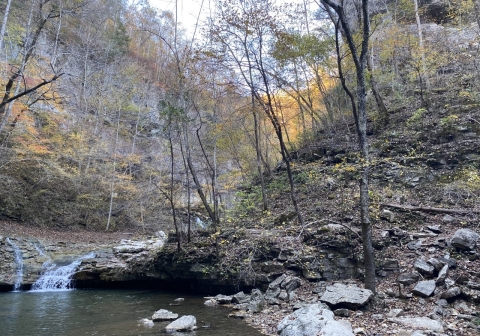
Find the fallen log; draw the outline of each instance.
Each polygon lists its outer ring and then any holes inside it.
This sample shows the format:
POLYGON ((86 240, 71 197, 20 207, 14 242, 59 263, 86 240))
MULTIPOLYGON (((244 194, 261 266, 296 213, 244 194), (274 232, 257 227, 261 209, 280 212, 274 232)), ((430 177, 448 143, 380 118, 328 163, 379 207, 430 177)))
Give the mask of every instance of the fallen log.
POLYGON ((391 203, 380 203, 380 206, 399 209, 403 210, 416 211, 420 211, 432 213, 458 214, 467 214, 471 213, 480 214, 480 209, 451 209, 441 208, 429 207, 419 206, 403 205, 391 203))

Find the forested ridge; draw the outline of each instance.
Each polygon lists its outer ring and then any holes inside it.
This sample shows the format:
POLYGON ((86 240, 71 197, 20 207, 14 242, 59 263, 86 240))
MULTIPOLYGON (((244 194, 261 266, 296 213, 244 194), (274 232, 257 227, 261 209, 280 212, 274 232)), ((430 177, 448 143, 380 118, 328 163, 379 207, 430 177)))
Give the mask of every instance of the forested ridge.
POLYGON ((0 6, 4 11, 1 46, 0 159, 0 218, 40 227, 152 233, 160 229, 173 231, 177 250, 189 244, 194 231, 208 227, 215 254, 248 266, 245 275, 252 276, 248 267, 260 248, 233 244, 248 230, 260 229, 307 240, 326 224, 344 225, 350 233, 372 246, 371 225, 374 237, 390 221, 391 208, 408 214, 401 225, 413 225, 414 221, 430 222, 419 213, 461 213, 461 225, 474 225, 478 222, 480 93, 479 84, 480 11, 476 0, 433 2, 412 0, 390 1, 322 1, 286 3, 271 1, 218 1, 212 4, 211 17, 198 21, 192 33, 178 23, 175 13, 157 10, 146 1, 131 2, 112 0, 1 0, 0 6))

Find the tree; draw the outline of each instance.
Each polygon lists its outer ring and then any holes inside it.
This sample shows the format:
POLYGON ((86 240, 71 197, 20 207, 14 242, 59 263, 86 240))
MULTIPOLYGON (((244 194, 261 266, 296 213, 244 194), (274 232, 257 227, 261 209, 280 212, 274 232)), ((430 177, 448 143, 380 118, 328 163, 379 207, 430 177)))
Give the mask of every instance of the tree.
MULTIPOLYGON (((369 0, 361 0, 361 46, 359 51, 353 35, 355 31, 351 24, 347 19, 345 10, 346 6, 344 1, 338 3, 331 0, 323 0, 322 2, 327 10, 333 9, 336 14, 330 13, 330 15, 335 24, 338 37, 338 28, 340 27, 347 44, 356 69, 356 82, 357 88, 356 107, 353 99, 352 102, 352 111, 356 121, 356 126, 362 160, 362 169, 360 179, 360 205, 362 234, 363 252, 365 271, 365 287, 375 292, 376 285, 374 256, 372 242, 372 229, 370 220, 369 209, 370 202, 369 197, 369 172, 370 166, 367 133, 366 88, 366 72, 369 43, 370 28, 369 7, 369 0)), ((337 37, 337 46, 339 42, 337 37)))

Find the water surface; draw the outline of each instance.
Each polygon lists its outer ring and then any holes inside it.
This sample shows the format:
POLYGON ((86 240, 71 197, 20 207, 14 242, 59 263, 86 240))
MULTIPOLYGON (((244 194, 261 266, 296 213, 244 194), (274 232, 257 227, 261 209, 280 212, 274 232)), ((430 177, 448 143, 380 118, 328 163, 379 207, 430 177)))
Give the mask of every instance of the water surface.
POLYGON ((106 335, 127 336, 136 335, 140 336, 159 335, 166 335, 164 329, 168 322, 157 322, 152 329, 137 325, 140 318, 150 318, 157 309, 168 309, 180 315, 194 315, 197 320, 198 331, 173 335, 208 336, 261 336, 259 332, 239 320, 228 318, 229 310, 221 307, 205 307, 203 297, 183 296, 186 300, 177 306, 169 306, 180 295, 148 290, 72 290, 74 291, 44 292, 18 292, 0 293, 0 336, 70 336, 92 335, 99 336, 106 335), (211 328, 201 328, 207 323, 211 328))

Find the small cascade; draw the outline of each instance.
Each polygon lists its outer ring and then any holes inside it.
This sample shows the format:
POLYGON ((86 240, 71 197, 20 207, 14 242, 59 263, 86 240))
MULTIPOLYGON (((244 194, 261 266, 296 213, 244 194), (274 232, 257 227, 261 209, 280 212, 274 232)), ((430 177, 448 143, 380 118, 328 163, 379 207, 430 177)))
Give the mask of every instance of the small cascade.
POLYGON ((69 265, 63 266, 57 268, 56 264, 52 264, 48 265, 47 270, 32 286, 31 291, 41 292, 50 291, 65 291, 73 289, 71 281, 74 274, 78 267, 84 259, 94 258, 95 254, 93 252, 86 255, 80 257, 76 259, 71 263, 69 265))
POLYGON ((14 287, 14 291, 17 292, 20 290, 23 278, 23 264, 24 266, 23 260, 22 253, 18 246, 14 243, 8 238, 6 240, 11 247, 13 248, 14 252, 15 262, 17 266, 15 282, 14 287))
POLYGON ((48 259, 42 264, 42 268, 47 269, 52 265, 52 261, 49 255, 47 255, 42 249, 40 244, 34 243, 34 246, 39 255, 40 256, 48 259))

